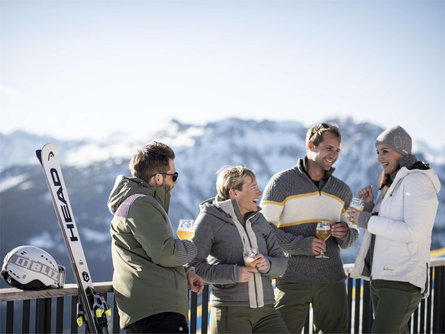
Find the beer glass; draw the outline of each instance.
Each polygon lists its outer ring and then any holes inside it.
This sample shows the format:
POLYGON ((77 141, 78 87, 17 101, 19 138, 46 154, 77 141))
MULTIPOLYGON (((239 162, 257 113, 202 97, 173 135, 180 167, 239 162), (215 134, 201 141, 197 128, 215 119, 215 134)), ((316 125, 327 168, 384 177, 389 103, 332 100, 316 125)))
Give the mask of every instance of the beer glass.
POLYGON ((180 219, 179 225, 178 226, 177 233, 178 237, 182 240, 191 240, 193 237, 195 232, 194 225, 194 220, 188 219, 180 219))
MULTIPOLYGON (((318 239, 325 241, 331 236, 331 226, 329 222, 322 221, 317 223, 316 232, 315 234, 318 239)), ((329 258, 329 257, 325 255, 323 251, 321 251, 319 255, 315 256, 317 258, 329 258)))
POLYGON ((243 254, 244 262, 245 266, 251 267, 255 267, 255 266, 251 264, 255 259, 255 258, 258 253, 258 249, 249 247, 246 247, 244 250, 243 254))
POLYGON ((350 207, 352 207, 359 211, 363 211, 364 207, 364 203, 358 198, 353 198, 350 204, 350 207))

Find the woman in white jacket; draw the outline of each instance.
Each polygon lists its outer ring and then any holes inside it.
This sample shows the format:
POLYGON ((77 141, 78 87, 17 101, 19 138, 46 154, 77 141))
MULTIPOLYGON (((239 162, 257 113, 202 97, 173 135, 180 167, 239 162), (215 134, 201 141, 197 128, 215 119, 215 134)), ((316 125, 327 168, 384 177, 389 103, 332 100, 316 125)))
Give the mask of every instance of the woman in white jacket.
POLYGON ((366 230, 351 276, 357 278, 371 279, 371 296, 374 314, 372 333, 396 333, 407 332, 409 319, 422 298, 429 295, 429 258, 432 230, 438 206, 437 194, 440 189, 440 182, 437 175, 429 165, 419 161, 411 153, 411 137, 402 127, 396 126, 386 130, 379 135, 376 141, 378 160, 383 168, 378 195, 374 205, 371 185, 360 190, 359 196, 365 203, 365 209, 361 212, 353 208, 349 210, 349 220, 366 230))

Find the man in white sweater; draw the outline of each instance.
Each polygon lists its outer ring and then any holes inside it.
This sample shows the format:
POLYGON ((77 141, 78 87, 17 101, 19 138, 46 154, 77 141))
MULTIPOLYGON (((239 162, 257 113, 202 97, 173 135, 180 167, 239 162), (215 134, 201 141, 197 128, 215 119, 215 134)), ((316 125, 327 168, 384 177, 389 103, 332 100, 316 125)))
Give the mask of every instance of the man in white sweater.
POLYGON ((304 325, 310 302, 314 310, 314 324, 319 331, 335 333, 346 333, 348 328, 348 312, 345 282, 346 276, 344 271, 339 248, 347 248, 353 245, 358 237, 358 229, 348 222, 346 212, 352 198, 352 192, 346 184, 332 175, 334 170, 332 166, 337 160, 340 150, 341 137, 337 125, 322 123, 309 128, 306 138, 306 157, 298 161, 297 165, 274 175, 267 185, 263 195, 261 205, 265 217, 273 225, 280 244, 288 257, 288 267, 284 275, 278 279, 275 293, 276 307, 280 312, 290 332, 301 332, 304 325), (314 237, 318 221, 327 221, 331 223, 332 236, 325 242, 314 237), (322 251, 330 258, 315 258, 322 251))

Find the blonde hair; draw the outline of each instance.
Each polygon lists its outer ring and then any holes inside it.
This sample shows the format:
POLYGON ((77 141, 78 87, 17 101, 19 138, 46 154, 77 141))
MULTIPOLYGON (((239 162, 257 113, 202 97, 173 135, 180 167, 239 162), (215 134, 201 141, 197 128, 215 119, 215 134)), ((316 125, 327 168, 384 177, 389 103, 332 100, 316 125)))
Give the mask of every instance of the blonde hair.
POLYGON ((218 195, 222 200, 226 200, 230 198, 229 193, 231 189, 242 190, 243 185, 245 176, 249 176, 253 179, 257 179, 256 178, 254 171, 246 167, 240 166, 226 166, 217 171, 218 177, 217 175, 216 187, 218 195))

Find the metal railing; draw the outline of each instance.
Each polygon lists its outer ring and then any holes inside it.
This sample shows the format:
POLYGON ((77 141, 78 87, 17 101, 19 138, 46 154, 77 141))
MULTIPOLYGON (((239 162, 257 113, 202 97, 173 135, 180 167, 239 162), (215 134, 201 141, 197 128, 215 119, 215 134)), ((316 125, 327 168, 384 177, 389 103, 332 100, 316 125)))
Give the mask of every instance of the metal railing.
MULTIPOLYGON (((0 333, 60 333, 64 332, 73 333, 85 333, 85 326, 78 328, 76 320, 77 291, 77 284, 67 284, 61 289, 51 289, 36 291, 25 291, 13 288, 0 289, 0 333)), ((445 259, 436 259, 431 261, 430 278, 431 293, 427 299, 423 299, 411 319, 410 326, 410 333, 445 333, 445 259)), ((358 279, 347 278, 349 316, 349 333, 369 333, 372 325, 372 309, 369 291, 369 282, 358 279)), ((198 332, 207 333, 209 309, 208 302, 210 287, 206 286, 202 294, 198 296, 190 292, 190 333, 198 332)), ((96 291, 103 294, 112 310, 108 329, 110 333, 120 333, 119 318, 114 298, 111 282, 102 282, 94 285, 96 291)), ((310 309, 303 332, 312 334, 312 313, 310 309)), ((346 274, 350 272, 352 265, 345 265, 346 274)))

